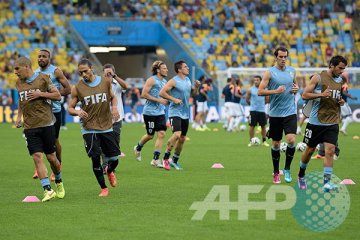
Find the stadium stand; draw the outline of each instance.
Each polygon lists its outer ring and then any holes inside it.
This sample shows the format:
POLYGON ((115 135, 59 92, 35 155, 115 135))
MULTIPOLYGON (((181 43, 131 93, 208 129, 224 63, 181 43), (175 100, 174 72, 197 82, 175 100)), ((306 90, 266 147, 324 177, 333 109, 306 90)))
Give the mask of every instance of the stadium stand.
POLYGON ((47 48, 55 52, 55 64, 66 71, 69 75, 74 74, 76 62, 81 54, 77 50, 77 46, 67 32, 66 23, 69 18, 88 20, 93 16, 101 16, 131 19, 148 19, 161 21, 174 32, 181 41, 191 52, 199 65, 209 72, 227 69, 229 67, 263 67, 271 65, 273 60, 272 49, 279 45, 283 45, 290 49, 290 64, 295 67, 321 67, 326 65, 330 54, 341 54, 346 56, 352 66, 360 66, 360 59, 359 55, 360 43, 359 24, 353 19, 358 19, 360 4, 358 0, 354 5, 350 0, 341 5, 338 0, 333 4, 326 1, 294 1, 289 12, 289 5, 279 4, 273 4, 273 0, 254 1, 250 0, 239 1, 221 0, 175 0, 171 1, 157 0, 149 2, 144 0, 136 1, 107 1, 99 0, 61 1, 21 0, 12 4, 8 1, 0 1, 1 24, 0 35, 0 79, 7 79, 2 85, 3 88, 14 86, 15 76, 10 74, 12 70, 12 64, 18 55, 28 55, 34 60, 34 49, 47 48))
POLYGON ((13 73, 13 64, 18 56, 28 56, 32 60, 34 69, 37 68, 37 50, 45 48, 51 50, 53 54, 53 63, 61 68, 68 77, 72 75, 76 68, 76 62, 79 58, 76 44, 69 38, 65 25, 66 21, 66 16, 55 13, 52 5, 46 1, 31 1, 27 0, 23 1, 14 1, 18 4, 11 4, 7 1, 0 2, 1 24, 3 26, 0 30, 0 78, 6 80, 2 87, 5 88, 13 88, 17 77, 13 73))

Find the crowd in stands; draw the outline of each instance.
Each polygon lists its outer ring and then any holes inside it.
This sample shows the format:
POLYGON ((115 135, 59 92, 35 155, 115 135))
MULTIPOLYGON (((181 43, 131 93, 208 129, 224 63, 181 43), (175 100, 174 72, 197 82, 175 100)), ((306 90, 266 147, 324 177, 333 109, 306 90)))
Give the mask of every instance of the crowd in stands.
POLYGON ((32 60, 33 68, 37 68, 37 55, 39 50, 44 48, 49 49, 52 53, 52 57, 53 64, 61 68, 64 73, 70 80, 74 79, 76 81, 75 71, 78 61, 81 57, 82 53, 77 50, 76 45, 70 38, 65 26, 66 23, 64 15, 55 14, 53 7, 48 1, 39 1, 22 0, 20 1, 0 1, 0 13, 2 17, 0 21, 2 27, 0 30, 0 89, 14 88, 16 77, 13 73, 13 65, 16 59, 20 56, 27 56, 32 60))
POLYGON ((296 67, 321 67, 326 65, 330 54, 341 54, 346 56, 352 66, 360 66, 360 36, 358 31, 354 31, 352 27, 352 18, 359 18, 360 2, 353 0, 336 0, 332 2, 316 0, 296 0, 290 1, 268 0, 246 0, 242 1, 222 0, 156 0, 152 1, 140 0, 121 1, 91 0, 82 0, 70 2, 66 1, 58 1, 54 7, 58 13, 79 17, 100 16, 111 16, 129 19, 143 19, 162 20, 167 27, 171 28, 194 55, 201 67, 208 71, 224 70, 229 67, 265 67, 272 63, 272 49, 281 45, 290 49, 290 63, 296 67))

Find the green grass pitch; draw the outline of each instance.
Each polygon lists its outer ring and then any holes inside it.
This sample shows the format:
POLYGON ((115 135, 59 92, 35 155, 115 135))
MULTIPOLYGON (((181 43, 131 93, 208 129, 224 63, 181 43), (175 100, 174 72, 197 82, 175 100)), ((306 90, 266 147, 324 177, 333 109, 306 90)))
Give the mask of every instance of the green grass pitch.
MULTIPOLYGON (((68 124, 68 131, 61 131, 60 139, 63 147, 63 179, 66 192, 66 199, 56 199, 46 203, 22 203, 23 198, 30 195, 42 196, 42 189, 39 180, 32 180, 34 165, 27 151, 21 129, 15 129, 9 124, 0 124, 1 167, 0 218, 0 240, 31 239, 178 239, 274 239, 278 238, 295 239, 358 239, 360 207, 359 177, 360 161, 359 154, 360 140, 353 140, 352 135, 360 135, 360 124, 353 123, 348 127, 349 136, 339 136, 341 151, 340 158, 334 164, 334 174, 341 178, 352 178, 357 184, 348 186, 351 199, 350 211, 343 224, 333 231, 316 233, 306 229, 296 221, 290 210, 276 211, 276 220, 265 220, 265 211, 250 211, 248 220, 238 220, 238 211, 231 210, 229 220, 219 220, 219 211, 208 211, 202 221, 191 220, 195 212, 189 209, 193 202, 203 201, 214 185, 226 185, 230 187, 230 201, 237 201, 237 185, 264 185, 264 190, 257 194, 251 195, 251 200, 264 202, 266 189, 272 186, 270 149, 262 146, 248 148, 248 132, 230 133, 223 131, 220 124, 210 124, 211 128, 219 128, 218 132, 197 132, 189 129, 188 135, 191 139, 186 142, 181 157, 183 171, 167 171, 150 167, 154 142, 149 142, 143 149, 141 163, 133 159, 133 147, 145 132, 142 124, 124 124, 121 137, 121 149, 127 156, 121 159, 117 171, 118 187, 112 189, 108 183, 110 194, 107 198, 97 197, 100 189, 92 172, 91 161, 86 155, 78 124, 68 124), (222 163, 225 169, 210 169, 213 163, 222 163)), ((299 164, 300 153, 296 153, 292 166, 293 183, 287 184, 282 180, 281 185, 288 185, 294 187, 299 164)), ((311 160, 307 172, 322 171, 322 160, 311 160)), ((280 167, 284 166, 284 155, 282 153, 280 167)), ((168 129, 166 140, 172 132, 168 129)), ((297 142, 301 141, 303 137, 297 136, 297 142)))

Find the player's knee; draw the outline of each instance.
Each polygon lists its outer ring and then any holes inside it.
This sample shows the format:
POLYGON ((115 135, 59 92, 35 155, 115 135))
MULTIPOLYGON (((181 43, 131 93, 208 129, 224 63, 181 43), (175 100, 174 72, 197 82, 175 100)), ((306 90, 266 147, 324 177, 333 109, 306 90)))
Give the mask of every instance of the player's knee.
POLYGON ((276 148, 274 149, 279 149, 280 147, 280 141, 273 141, 272 143, 272 147, 276 148))
POLYGON ((296 144, 296 140, 295 137, 292 136, 287 138, 287 143, 292 145, 296 144))
POLYGON ((325 149, 326 153, 326 154, 330 155, 334 155, 335 153, 335 146, 333 145, 334 146, 330 146, 325 149))
POLYGON ((38 152, 36 153, 35 153, 32 155, 33 159, 35 162, 42 161, 42 153, 38 152))
POLYGON ((186 139, 186 136, 180 136, 179 141, 182 143, 184 143, 186 139))
POLYGON ((159 139, 163 139, 165 136, 165 132, 163 131, 159 131, 158 133, 158 137, 159 139))

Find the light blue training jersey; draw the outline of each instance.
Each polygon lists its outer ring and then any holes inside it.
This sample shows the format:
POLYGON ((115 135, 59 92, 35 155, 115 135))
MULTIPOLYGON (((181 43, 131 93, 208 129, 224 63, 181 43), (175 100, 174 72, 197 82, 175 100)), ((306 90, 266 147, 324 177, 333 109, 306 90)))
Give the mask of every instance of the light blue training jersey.
MULTIPOLYGON (((112 128, 105 130, 87 129, 84 128, 82 122, 80 118, 81 133, 84 135, 84 134, 93 133, 104 133, 113 131, 113 129, 112 128)), ((101 81, 101 77, 97 75, 94 81, 89 83, 83 80, 84 79, 79 80, 82 81, 87 85, 90 87, 95 87, 99 85, 101 81)))
MULTIPOLYGON (((318 118, 318 112, 320 104, 320 99, 322 98, 315 98, 317 99, 310 100, 308 101, 312 101, 312 106, 309 118, 309 123, 315 125, 328 126, 333 125, 337 125, 333 123, 321 123, 318 118)), ((322 89, 322 84, 320 83, 322 82, 318 83, 313 92, 316 93, 321 93, 322 89)), ((340 77, 333 78, 333 80, 338 83, 342 82, 342 78, 341 77, 340 77)), ((320 75, 319 76, 320 78, 320 75)))
POLYGON ((258 89, 256 86, 252 86, 250 89, 250 96, 251 94, 250 103, 250 111, 265 112, 265 96, 259 96, 258 93, 258 89))
MULTIPOLYGON (((50 64, 46 69, 42 71, 41 68, 37 68, 35 71, 35 73, 42 73, 47 75, 51 78, 50 79, 55 86, 60 92, 61 85, 60 81, 56 78, 55 74, 55 70, 58 68, 50 64)), ((61 101, 56 101, 52 100, 52 111, 55 113, 61 112, 61 101)))
MULTIPOLYGON (((155 116, 165 115, 165 105, 162 104, 158 102, 147 100, 146 101, 144 105, 143 112, 144 115, 155 116)), ((162 88, 163 88, 167 81, 164 79, 160 79, 155 75, 151 77, 155 80, 155 81, 154 85, 151 88, 149 92, 149 95, 156 98, 160 98, 159 93, 162 88)))
POLYGON ((189 99, 191 91, 191 81, 187 76, 183 79, 181 79, 178 75, 173 78, 175 82, 176 82, 175 87, 172 88, 169 93, 172 97, 177 98, 182 100, 182 104, 176 104, 173 102, 170 103, 169 108, 169 117, 179 117, 182 119, 189 119, 190 113, 189 99))
POLYGON ((296 114, 295 101, 295 97, 293 93, 291 93, 291 89, 293 85, 295 74, 295 69, 290 66, 286 66, 284 70, 281 70, 274 66, 269 69, 271 75, 268 86, 268 90, 274 90, 283 85, 285 86, 285 90, 283 93, 270 95, 270 104, 269 117, 284 117, 296 114))

